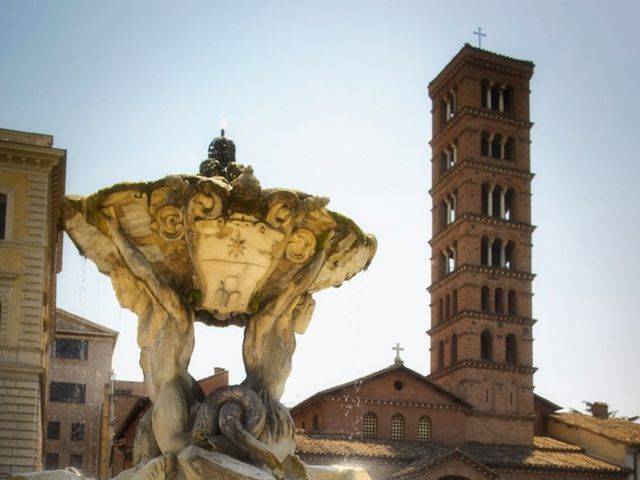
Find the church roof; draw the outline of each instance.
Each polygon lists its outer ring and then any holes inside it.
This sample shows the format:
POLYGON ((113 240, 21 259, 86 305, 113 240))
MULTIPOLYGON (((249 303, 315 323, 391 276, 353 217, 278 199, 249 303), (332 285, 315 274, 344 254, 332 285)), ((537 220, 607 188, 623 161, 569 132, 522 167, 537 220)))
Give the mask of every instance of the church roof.
POLYGON ((58 308, 56 310, 56 328, 55 326, 56 335, 59 334, 85 335, 92 336, 107 336, 116 338, 118 336, 118 332, 102 325, 93 322, 87 319, 71 313, 62 309, 58 308))
POLYGON ((596 434, 632 447, 640 447, 640 424, 628 420, 616 418, 610 418, 602 419, 589 415, 578 413, 561 413, 551 415, 552 419, 570 426, 581 428, 596 434))
POLYGON ((350 456, 365 459, 393 460, 408 462, 393 478, 409 479, 420 475, 430 469, 456 458, 483 472, 487 477, 494 478, 494 470, 525 470, 591 473, 626 474, 627 470, 616 465, 596 459, 586 454, 582 448, 547 437, 534 437, 534 446, 466 444, 456 446, 442 444, 419 442, 373 440, 366 441, 335 436, 296 433, 297 454, 305 456, 346 458, 350 456))
POLYGON ((453 403, 459 407, 464 409, 471 408, 468 403, 431 381, 424 376, 417 372, 404 366, 403 362, 398 362, 388 367, 340 385, 334 386, 324 390, 320 391, 291 408, 292 413, 308 405, 320 400, 325 396, 332 394, 350 387, 357 387, 364 383, 391 373, 402 371, 413 377, 418 381, 438 392, 448 398, 453 403))

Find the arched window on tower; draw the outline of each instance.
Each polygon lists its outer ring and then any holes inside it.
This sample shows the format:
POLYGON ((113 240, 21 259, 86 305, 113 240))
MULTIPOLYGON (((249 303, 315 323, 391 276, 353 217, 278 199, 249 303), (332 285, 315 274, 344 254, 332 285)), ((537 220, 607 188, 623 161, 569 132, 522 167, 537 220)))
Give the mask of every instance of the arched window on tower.
POLYGON ((490 189, 491 193, 490 203, 491 209, 490 216, 500 218, 502 205, 502 195, 503 187, 491 185, 490 189))
POLYGON ((503 219, 508 220, 513 220, 514 202, 514 193, 513 189, 506 189, 504 196, 504 210, 503 219))
POLYGON ((447 103, 445 99, 442 99, 440 103, 440 123, 441 127, 444 127, 448 120, 447 115, 447 103))
POLYGON ((504 155, 503 159, 506 160, 512 161, 515 159, 514 152, 514 141, 512 137, 508 137, 504 145, 504 155))
POLYGON ((491 266, 498 267, 502 267, 502 247, 503 243, 501 239, 495 239, 491 246, 491 266))
POLYGON ((488 286, 482 286, 481 291, 481 310, 484 311, 488 312, 490 309, 490 291, 488 286))
POLYGON ((452 304, 451 309, 452 317, 456 315, 458 311, 458 300, 457 289, 454 289, 452 293, 452 304))
POLYGON ((517 315, 517 295, 515 290, 512 289, 508 291, 508 311, 509 315, 517 315))
POLYGON ((391 440, 404 440, 404 433, 405 421, 404 417, 400 414, 395 414, 391 419, 391 440))
POLYGON ((449 214, 448 207, 446 201, 443 200, 440 204, 440 216, 439 214, 440 220, 440 230, 443 230, 449 223, 449 214))
POLYGON ((488 237, 482 237, 481 242, 481 265, 489 266, 491 262, 491 253, 490 242, 488 237))
POLYGON ((505 261, 503 267, 509 269, 515 269, 515 244, 512 240, 506 244, 505 251, 505 261))
POLYGON ((363 420, 363 439, 377 439, 377 418, 376 414, 372 412, 369 412, 364 415, 363 420))
POLYGON ((444 320, 444 302, 443 298, 440 298, 438 304, 439 305, 438 312, 438 323, 442 323, 444 320))
POLYGON ((490 134, 486 131, 483 131, 481 135, 481 156, 485 157, 489 157, 490 155, 491 138, 490 134))
POLYGON ((488 108, 487 92, 489 88, 487 79, 483 79, 481 82, 481 104, 482 108, 488 108))
POLYGON ((449 294, 448 293, 445 297, 445 320, 449 320, 451 316, 451 298, 449 294))
POLYGON ((481 334, 480 338, 481 348, 481 360, 486 361, 492 361, 493 357, 492 340, 492 335, 490 331, 484 330, 481 334))
POLYGON ((417 440, 421 442, 431 442, 431 430, 432 430, 430 417, 426 416, 421 416, 418 421, 418 436, 417 440))
POLYGON ((448 160, 446 152, 443 150, 440 155, 440 174, 441 176, 447 171, 448 167, 448 160))
POLYGON ((503 111, 507 113, 511 113, 512 111, 512 106, 513 88, 510 86, 506 86, 503 90, 503 107, 504 105, 503 111))
POLYGON ((437 353, 438 357, 438 369, 440 369, 444 368, 444 357, 445 353, 444 352, 444 341, 441 340, 438 344, 438 349, 437 353))
POLYGON ((496 288, 494 292, 494 304, 495 312, 499 314, 505 313, 504 312, 503 296, 503 292, 502 288, 496 288))
POLYGON ((502 136, 499 134, 495 134, 493 137, 491 144, 491 154, 490 156, 495 159, 499 159, 504 158, 501 156, 502 148, 502 136))
POLYGON ((500 102, 501 104, 500 95, 500 91, 501 89, 499 85, 495 84, 494 83, 491 89, 491 109, 494 110, 500 110, 500 102))
POLYGON ((506 363, 512 364, 516 364, 518 360, 517 359, 517 341, 515 335, 511 334, 508 334, 505 339, 505 357, 506 363))
POLYGON ((458 338, 456 334, 453 334, 451 338, 451 364, 455 364, 457 361, 457 348, 458 338))

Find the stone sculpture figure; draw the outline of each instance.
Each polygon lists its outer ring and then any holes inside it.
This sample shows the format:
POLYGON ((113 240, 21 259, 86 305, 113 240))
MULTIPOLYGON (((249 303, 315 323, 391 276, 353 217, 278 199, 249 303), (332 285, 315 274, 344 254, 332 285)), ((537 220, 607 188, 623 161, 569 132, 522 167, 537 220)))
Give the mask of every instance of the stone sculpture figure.
POLYGON ((223 137, 214 140, 199 175, 170 176, 154 182, 116 185, 86 197, 67 197, 63 207, 64 227, 82 253, 95 262, 100 271, 110 276, 120 304, 137 314, 141 365, 150 399, 153 403, 151 419, 153 437, 137 443, 148 445, 149 452, 136 454, 147 463, 126 474, 140 479, 161 475, 179 478, 250 478, 309 479, 307 470, 295 455, 294 426, 287 409, 279 402, 290 372, 296 334, 303 334, 308 325, 314 308, 313 292, 341 283, 368 266, 375 252, 375 238, 362 232, 351 220, 326 209, 327 199, 284 189, 263 190, 251 168, 235 164, 233 143, 223 137), (187 370, 194 345, 194 320, 213 325, 235 324, 244 327, 243 356, 247 378, 241 384, 214 391, 207 399, 187 370), (149 460, 156 442, 163 457, 149 460))

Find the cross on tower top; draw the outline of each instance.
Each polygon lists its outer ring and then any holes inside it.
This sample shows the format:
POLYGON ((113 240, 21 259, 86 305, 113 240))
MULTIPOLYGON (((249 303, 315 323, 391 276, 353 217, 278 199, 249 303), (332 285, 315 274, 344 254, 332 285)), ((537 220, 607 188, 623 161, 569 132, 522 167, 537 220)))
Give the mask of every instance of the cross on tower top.
POLYGON ((488 36, 484 33, 482 33, 481 27, 478 27, 478 31, 474 31, 473 34, 478 36, 478 48, 482 48, 481 46, 481 42, 482 38, 488 36))
POLYGON ((400 356, 400 352, 405 350, 403 349, 405 348, 400 347, 400 344, 397 342, 395 347, 392 347, 392 351, 393 349, 396 353, 396 355, 394 361, 395 364, 402 364, 403 362, 400 356))

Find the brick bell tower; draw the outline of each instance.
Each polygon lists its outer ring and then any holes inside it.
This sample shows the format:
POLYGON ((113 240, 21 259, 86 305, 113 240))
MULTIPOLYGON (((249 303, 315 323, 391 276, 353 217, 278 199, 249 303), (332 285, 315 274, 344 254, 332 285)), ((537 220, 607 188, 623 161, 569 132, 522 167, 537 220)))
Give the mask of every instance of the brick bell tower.
POLYGON ((533 73, 534 63, 510 58, 473 47, 467 44, 428 86, 432 103, 432 218, 431 261, 432 283, 428 290, 431 296, 431 327, 428 333, 430 337, 431 372, 428 378, 467 401, 472 407, 465 428, 467 440, 491 443, 531 444, 533 435, 533 375, 535 371, 532 361, 532 304, 531 238, 534 228, 531 224, 531 183, 533 176, 530 169, 529 81, 533 73))

